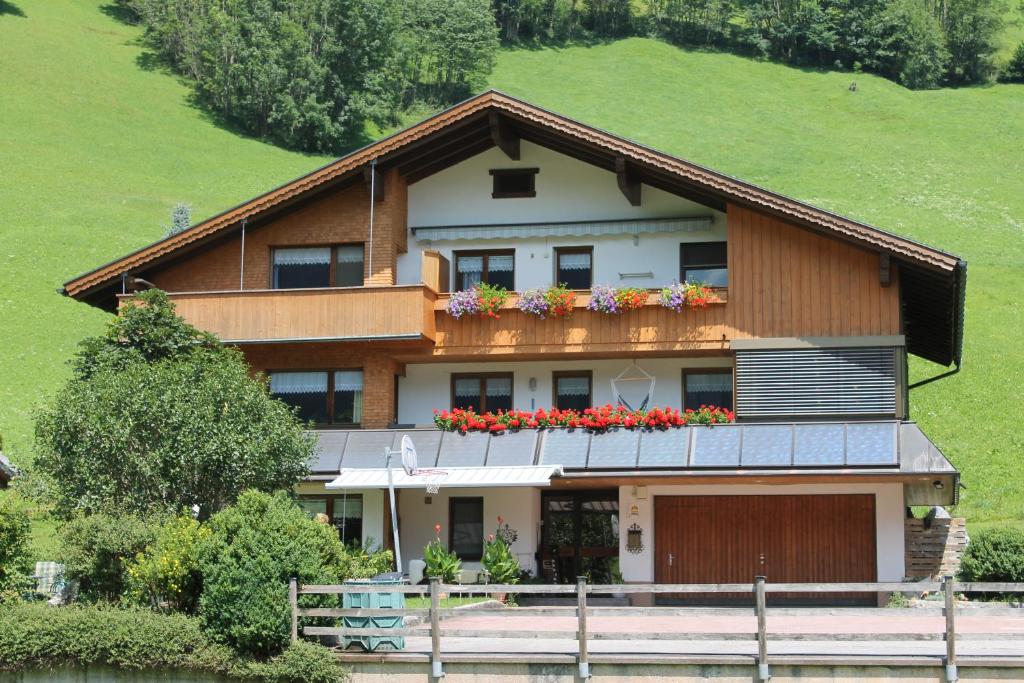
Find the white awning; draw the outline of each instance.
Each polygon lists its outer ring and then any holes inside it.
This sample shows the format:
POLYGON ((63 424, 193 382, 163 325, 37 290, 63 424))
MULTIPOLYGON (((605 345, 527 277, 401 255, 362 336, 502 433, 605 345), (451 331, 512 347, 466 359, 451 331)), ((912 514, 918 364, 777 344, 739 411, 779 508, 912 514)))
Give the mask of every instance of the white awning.
MULTIPOLYGON (((442 488, 495 487, 521 487, 548 486, 552 477, 562 476, 562 467, 558 465, 542 465, 538 466, 523 466, 459 467, 431 470, 432 474, 407 475, 402 468, 392 468, 392 475, 395 488, 425 488, 428 481, 436 481, 442 488)), ((343 468, 337 478, 325 485, 329 489, 350 489, 383 488, 388 486, 388 474, 386 468, 343 468)))
MULTIPOLYGON (((712 229, 714 222, 713 216, 700 216, 625 220, 508 224, 429 226, 410 227, 411 232, 421 241, 538 237, 561 236, 594 236, 627 234, 704 231, 712 229)), ((460 273, 468 269, 460 265, 460 273)))

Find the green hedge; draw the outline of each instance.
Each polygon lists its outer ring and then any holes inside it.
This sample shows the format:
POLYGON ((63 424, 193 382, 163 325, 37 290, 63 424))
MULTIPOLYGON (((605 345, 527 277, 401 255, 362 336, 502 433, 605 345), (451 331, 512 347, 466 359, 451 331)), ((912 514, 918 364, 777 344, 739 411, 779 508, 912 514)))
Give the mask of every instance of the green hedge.
POLYGON ((270 683, 332 683, 348 678, 329 649, 310 642, 302 642, 288 646, 281 655, 263 661, 238 656, 228 647, 214 643, 202 630, 199 619, 178 614, 160 614, 141 609, 126 609, 100 605, 60 607, 23 603, 0 605, 0 671, 67 665, 107 665, 130 670, 157 669, 180 669, 224 675, 240 680, 270 683))
POLYGON ((1024 582, 1024 529, 1004 526, 988 528, 972 534, 963 558, 959 574, 962 580, 976 582, 1024 582))

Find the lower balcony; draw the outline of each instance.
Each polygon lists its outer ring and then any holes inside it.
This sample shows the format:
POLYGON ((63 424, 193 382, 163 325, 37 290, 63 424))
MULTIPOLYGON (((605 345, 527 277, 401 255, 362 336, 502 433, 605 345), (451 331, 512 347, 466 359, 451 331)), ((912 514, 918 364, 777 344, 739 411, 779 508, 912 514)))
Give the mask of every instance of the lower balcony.
POLYGON ((425 285, 341 288, 168 293, 179 315, 198 328, 211 332, 230 344, 314 341, 418 341, 433 342, 435 338, 435 320, 434 303, 437 295, 425 285))

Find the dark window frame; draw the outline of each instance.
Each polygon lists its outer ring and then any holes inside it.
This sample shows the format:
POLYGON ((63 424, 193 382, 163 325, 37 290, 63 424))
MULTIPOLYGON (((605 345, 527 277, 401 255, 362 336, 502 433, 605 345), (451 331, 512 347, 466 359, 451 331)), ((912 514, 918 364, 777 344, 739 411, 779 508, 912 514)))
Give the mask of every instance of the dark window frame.
POLYGON ((480 496, 453 496, 448 499, 449 506, 448 515, 448 548, 450 552, 454 552, 454 536, 455 530, 454 509, 457 504, 478 503, 480 507, 481 531, 480 547, 477 553, 459 555, 460 559, 466 561, 481 561, 483 554, 483 544, 486 534, 483 529, 484 513, 484 497, 480 496))
MULTIPOLYGON (((325 512, 333 527, 334 512, 334 508, 336 500, 349 499, 359 499, 361 504, 361 521, 365 519, 365 506, 366 502, 362 494, 338 494, 326 493, 322 495, 316 494, 301 494, 296 497, 300 500, 325 500, 325 512)), ((362 545, 363 535, 362 523, 360 526, 360 537, 355 541, 359 544, 362 545)), ((343 544, 347 543, 341 533, 341 529, 335 526, 335 528, 339 533, 339 537, 343 544)))
POLYGON ((734 410, 736 399, 736 383, 734 367, 710 367, 706 368, 692 367, 682 369, 682 390, 681 403, 683 410, 689 409, 698 410, 700 405, 691 406, 687 404, 687 376, 690 374, 727 374, 731 376, 732 382, 732 399, 731 403, 728 407, 729 410, 734 410))
POLYGON ((520 168, 490 169, 489 172, 492 178, 492 198, 498 199, 505 198, 531 198, 536 196, 536 177, 539 172, 539 168, 534 167, 532 168, 520 168), (499 189, 499 184, 502 178, 512 176, 523 176, 529 178, 529 189, 522 191, 507 191, 499 189))
POLYGON ((367 275, 366 270, 367 265, 366 256, 366 243, 358 241, 349 242, 308 244, 298 245, 270 245, 270 268, 268 288, 276 290, 289 288, 279 288, 275 286, 275 252, 279 250, 325 248, 330 249, 329 274, 329 283, 326 287, 306 288, 302 289, 344 288, 349 287, 364 286, 367 275), (339 247, 361 246, 363 251, 363 276, 361 285, 337 285, 337 257, 339 247))
MULTIPOLYGON (((321 428, 327 427, 340 428, 362 428, 362 423, 354 423, 334 422, 335 372, 350 371, 358 371, 363 374, 364 386, 364 403, 365 401, 365 369, 361 367, 339 367, 330 369, 318 368, 308 368, 268 369, 263 371, 268 378, 275 373, 318 372, 327 372, 327 414, 328 421, 323 423, 314 423, 314 427, 321 428)), ((272 394, 275 398, 282 399, 272 394)))
POLYGON ((489 284, 489 257, 494 256, 512 256, 512 273, 513 287, 508 288, 510 292, 515 290, 514 286, 516 278, 516 266, 515 249, 493 249, 491 250, 465 250, 453 251, 452 255, 454 263, 453 272, 453 282, 452 291, 458 291, 462 289, 461 283, 462 279, 462 275, 458 265, 460 257, 471 257, 480 256, 483 258, 481 278, 481 282, 489 284))
POLYGON ((552 371, 552 407, 558 407, 558 380, 562 378, 586 377, 588 381, 588 407, 593 407, 593 370, 567 370, 565 371, 552 371))
POLYGON ((511 388, 510 401, 513 407, 515 405, 514 396, 514 372, 494 372, 474 373, 451 373, 450 383, 451 395, 451 407, 456 407, 456 401, 455 386, 458 379, 480 379, 480 405, 474 405, 474 410, 478 413, 482 413, 487 411, 486 404, 486 379, 491 378, 508 378, 511 382, 511 388))
POLYGON ((719 268, 725 270, 727 284, 729 280, 728 253, 728 242, 724 240, 718 241, 696 242, 684 242, 680 243, 679 259, 679 282, 687 282, 686 272, 689 268, 695 270, 700 269, 719 268), (686 264, 685 252, 687 247, 697 247, 720 246, 725 247, 725 257, 723 262, 717 260, 691 264, 686 264))
POLYGON ((561 284, 559 275, 560 271, 560 258, 562 255, 575 254, 588 254, 590 257, 590 265, 589 274, 590 282, 587 288, 577 288, 576 291, 588 291, 593 288, 594 276, 594 263, 593 246, 576 246, 574 247, 554 247, 555 256, 554 263, 554 284, 557 285, 561 284))

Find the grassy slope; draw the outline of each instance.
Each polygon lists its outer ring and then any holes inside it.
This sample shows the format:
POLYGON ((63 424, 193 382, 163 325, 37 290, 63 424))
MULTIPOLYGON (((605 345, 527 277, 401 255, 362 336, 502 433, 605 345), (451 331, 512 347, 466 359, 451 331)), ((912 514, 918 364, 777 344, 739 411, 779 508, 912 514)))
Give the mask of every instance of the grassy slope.
MULTIPOLYGON (((1014 424, 1022 409, 1016 390, 1024 365, 1012 347, 1024 325, 1018 294, 1024 285, 1021 233, 1024 226, 1024 88, 1018 86, 912 93, 881 79, 858 75, 858 92, 847 91, 851 75, 808 72, 721 55, 686 52, 639 38, 601 47, 503 53, 492 81, 496 87, 671 152, 965 255, 971 263, 966 369, 960 376, 914 391, 913 413, 964 470, 970 487, 962 510, 978 521, 1024 520, 1016 460, 1023 444, 1014 424)), ((80 337, 100 330, 104 316, 52 293, 62 280, 159 237, 171 204, 188 201, 198 219, 318 165, 324 160, 283 151, 221 130, 188 105, 186 89, 171 76, 139 68, 138 30, 124 26, 100 12, 101 0, 73 3, 44 0, 11 0, 22 16, 0 9, 0 178, 0 315, 4 332, 0 348, 0 430, 17 461, 29 458, 30 412, 64 376, 64 362, 80 337)), ((917 378, 935 370, 915 365, 917 378)))
MULTIPOLYGON (((912 414, 961 469, 968 487, 960 510, 976 521, 1024 520, 1020 458, 1024 444, 1018 424, 1024 411, 1019 387, 1024 377, 1024 362, 1019 345, 1024 319, 1020 297, 1024 287, 1024 86, 1008 86, 913 93, 885 80, 862 75, 809 72, 718 54, 685 52, 651 41, 635 39, 593 48, 505 53, 492 79, 495 86, 549 108, 712 167, 962 255, 970 262, 964 372, 912 392, 912 414), (847 89, 852 79, 859 83, 856 93, 847 89)), ((935 373, 939 368, 919 361, 912 366, 912 381, 935 373)))

